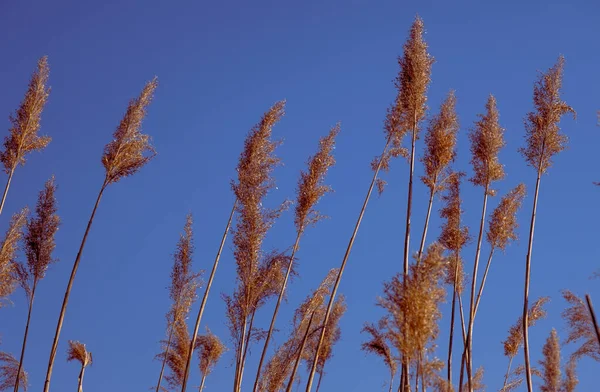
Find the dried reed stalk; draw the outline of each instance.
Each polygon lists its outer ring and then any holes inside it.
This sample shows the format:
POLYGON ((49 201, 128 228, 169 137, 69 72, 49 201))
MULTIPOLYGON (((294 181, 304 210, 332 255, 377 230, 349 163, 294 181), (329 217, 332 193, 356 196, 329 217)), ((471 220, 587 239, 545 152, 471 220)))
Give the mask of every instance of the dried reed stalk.
POLYGON ((4 151, 0 151, 0 160, 4 166, 4 170, 8 175, 7 181, 0 205, 0 215, 3 209, 12 178, 18 165, 23 165, 27 162, 25 158, 27 154, 33 151, 42 151, 49 143, 52 139, 47 136, 38 136, 38 132, 40 127, 40 121, 42 112, 50 92, 50 88, 46 87, 49 75, 49 68, 46 55, 39 59, 36 70, 33 74, 23 101, 14 116, 10 115, 10 121, 12 125, 9 131, 9 135, 4 139, 4 151))
POLYGON ((87 366, 92 364, 92 353, 87 350, 85 344, 75 341, 68 341, 69 345, 67 361, 75 360, 81 363, 81 368, 78 379, 78 392, 83 392, 83 380, 85 369, 87 366))
POLYGON ((138 171, 155 156, 155 151, 151 144, 150 137, 141 133, 142 120, 145 116, 147 107, 151 102, 153 93, 158 83, 156 77, 147 83, 138 98, 131 100, 123 118, 113 135, 113 140, 105 146, 102 161, 105 168, 105 177, 99 192, 90 217, 88 221, 84 235, 77 254, 65 293, 58 320, 55 334, 52 345, 44 387, 44 392, 49 392, 51 378, 60 335, 72 287, 80 262, 82 253, 95 215, 102 196, 108 185, 115 183, 123 178, 134 174, 138 171))
POLYGON ((417 258, 417 263, 419 263, 424 250, 433 201, 436 194, 445 190, 448 177, 448 168, 451 162, 453 162, 456 154, 455 150, 457 133, 459 128, 458 119, 456 113, 456 98, 453 91, 450 92, 440 108, 440 112, 430 121, 428 131, 425 137, 425 153, 421 160, 424 166, 425 175, 420 178, 430 191, 427 211, 424 226, 417 258))
POLYGON ((455 172, 450 175, 448 182, 447 193, 441 197, 445 204, 440 211, 441 218, 445 219, 440 236, 439 241, 450 253, 446 283, 453 285, 453 294, 449 340, 449 345, 447 365, 447 383, 452 386, 452 355, 454 324, 456 297, 461 295, 464 286, 462 261, 460 254, 462 249, 469 239, 469 232, 468 228, 461 225, 461 216, 463 212, 461 205, 460 190, 461 179, 465 174, 461 172, 455 172))
POLYGON ((226 348, 217 336, 211 333, 208 327, 205 335, 198 336, 196 340, 196 345, 200 362, 199 367, 202 374, 201 384, 199 388, 199 392, 202 392, 204 387, 206 378, 212 371, 214 367, 226 350, 226 348))
POLYGON ((200 274, 195 273, 191 270, 192 258, 194 249, 193 240, 193 233, 192 226, 193 222, 192 215, 188 213, 184 228, 184 232, 180 236, 175 253, 173 257, 174 262, 171 273, 171 284, 169 288, 169 296, 173 302, 169 311, 166 316, 167 322, 168 338, 164 347, 163 355, 159 355, 163 359, 160 373, 156 388, 156 392, 160 392, 160 387, 165 367, 169 358, 169 352, 177 320, 183 320, 187 319, 191 307, 196 298, 196 291, 199 286, 199 282, 200 274))
POLYGON ((19 212, 12 215, 7 231, 0 247, 0 309, 3 305, 4 301, 7 301, 7 297, 13 293, 19 280, 17 276, 18 270, 17 256, 16 254, 19 242, 23 236, 23 228, 27 221, 28 209, 24 208, 19 212))
POLYGON ((307 172, 301 172, 301 174, 297 189, 297 199, 295 213, 296 239, 291 254, 284 279, 282 283, 267 335, 266 336, 258 367, 253 390, 257 392, 258 385, 261 371, 268 347, 274 328, 276 319, 280 305, 283 299, 287 283, 294 263, 295 255, 299 247, 300 239, 303 234, 306 227, 316 224, 323 217, 314 207, 325 194, 332 191, 330 187, 324 184, 325 176, 329 168, 335 164, 335 160, 332 154, 335 147, 335 139, 340 130, 339 123, 332 128, 327 136, 319 140, 319 149, 315 155, 309 158, 307 172))
POLYGON ((587 293, 586 295, 586 299, 587 305, 590 315, 594 328, 599 346, 600 348, 600 330, 593 307, 593 305, 590 297, 587 293))
POLYGON ((19 375, 19 382, 24 391, 26 392, 28 388, 28 375, 22 367, 19 371, 19 363, 15 357, 9 353, 0 351, 0 391, 4 391, 12 388, 17 379, 17 375, 19 375))
POLYGON ((56 213, 57 209, 55 195, 56 187, 52 176, 45 184, 45 188, 39 193, 36 209, 36 216, 27 222, 27 230, 24 237, 25 253, 27 259, 26 263, 18 263, 16 269, 19 282, 26 294, 28 301, 28 312, 18 369, 14 386, 14 392, 18 392, 20 372, 23 364, 36 289, 40 280, 44 278, 49 265, 57 261, 52 256, 55 246, 55 235, 59 227, 60 219, 56 213))
MULTIPOLYGON (((412 205, 412 181, 414 169, 414 152, 415 144, 418 134, 418 125, 425 115, 426 107, 426 92, 430 79, 430 72, 433 59, 427 52, 427 45, 423 39, 424 25, 422 20, 418 16, 412 25, 409 38, 404 47, 404 56, 398 59, 400 71, 395 83, 398 93, 395 101, 388 110, 384 128, 386 136, 386 143, 381 155, 375 158, 371 165, 374 172, 372 181, 366 196, 351 238, 339 270, 339 274, 334 287, 325 316, 325 327, 321 332, 321 341, 324 337, 326 332, 326 326, 335 300, 335 296, 352 247, 374 186, 377 185, 379 192, 383 191, 385 181, 378 179, 380 170, 388 171, 391 157, 405 156, 409 155, 401 143, 409 130, 412 130, 412 137, 410 162, 409 196, 407 206, 407 221, 405 237, 404 272, 408 272, 408 246, 410 234, 410 213, 412 205)), ((319 352, 317 348, 306 390, 310 392, 313 383, 319 352)))
MULTIPOLYGON (((504 178, 503 166, 498 162, 498 153, 505 144, 503 137, 504 130, 499 123, 499 115, 494 96, 490 95, 486 104, 486 115, 479 115, 480 119, 475 124, 475 128, 469 135, 471 143, 471 163, 473 167, 474 175, 471 181, 474 185, 483 187, 484 191, 482 211, 481 215, 471 282, 471 287, 469 313, 469 319, 466 348, 468 352, 467 359, 468 373, 472 375, 472 338, 475 308, 475 294, 482 241, 483 237, 488 196, 495 195, 495 191, 491 188, 493 183, 504 178)), ((472 380, 470 375, 468 381, 469 389, 471 389, 472 380)), ((461 365, 461 374, 463 374, 463 369, 461 365)))
POLYGON ((210 276, 208 280, 197 316, 196 321, 187 355, 187 361, 185 367, 184 378, 182 387, 184 392, 186 388, 189 375, 192 354, 196 343, 196 336, 197 336, 204 311, 212 284, 226 240, 238 202, 236 197, 224 231, 222 237, 213 265, 210 276))
POLYGON ((529 353, 528 326, 528 308, 532 249, 540 182, 541 176, 552 166, 552 157, 566 148, 567 137, 560 133, 559 123, 561 118, 564 114, 571 113, 575 116, 575 111, 561 99, 560 94, 564 64, 564 59, 561 55, 555 65, 545 73, 540 75, 534 86, 533 100, 535 111, 528 113, 526 123, 526 147, 519 149, 529 165, 536 169, 537 175, 531 219, 525 270, 523 316, 523 324, 524 350, 527 386, 529 392, 533 391, 529 353))

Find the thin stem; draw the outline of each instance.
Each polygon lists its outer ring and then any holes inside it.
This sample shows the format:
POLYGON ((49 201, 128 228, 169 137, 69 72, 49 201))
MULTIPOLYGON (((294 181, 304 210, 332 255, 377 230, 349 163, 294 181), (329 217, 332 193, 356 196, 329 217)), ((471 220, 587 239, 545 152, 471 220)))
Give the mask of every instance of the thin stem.
POLYGON ((246 337, 247 318, 244 318, 243 324, 241 329, 242 333, 241 339, 238 348, 236 369, 235 383, 234 388, 234 392, 238 392, 241 391, 241 370, 242 366, 244 349, 246 342, 246 337))
POLYGON ((242 380, 244 372, 246 360, 250 343, 252 339, 252 334, 253 324, 255 317, 256 312, 256 308, 254 308, 251 317, 248 329, 246 342, 245 343, 243 355, 240 370, 240 374, 238 384, 239 382, 240 390, 241 388, 242 380))
POLYGON ((600 330, 597 321, 592 302, 590 296, 586 293, 586 298, 588 309, 590 313, 592 321, 594 327, 598 342, 600 348, 600 330))
POLYGON ((315 311, 313 311, 309 320, 301 345, 299 349, 289 381, 285 392, 291 392, 294 379, 301 360, 302 354, 304 350, 309 334, 312 323, 314 317, 315 311))
POLYGON ((494 247, 492 247, 489 255, 485 271, 482 280, 479 291, 477 297, 475 308, 474 317, 476 316, 484 287, 485 286, 486 280, 490 267, 493 254, 495 250, 494 247))
POLYGON ((321 383, 323 375, 323 371, 319 372, 319 377, 316 389, 316 392, 318 392, 320 388, 321 383))
POLYGON ((285 277, 282 283, 280 290, 279 295, 272 317, 270 325, 264 344, 259 363, 253 388, 254 392, 257 392, 260 375, 262 367, 267 351, 268 347, 274 328, 279 309, 285 293, 286 286, 293 266, 295 254, 298 248, 301 236, 303 232, 303 227, 301 227, 297 234, 288 265, 285 277))
POLYGON ((78 392, 83 392, 83 386, 82 388, 83 383, 83 379, 85 370, 85 366, 83 364, 78 378, 78 392))
POLYGON ((339 284, 357 234, 376 181, 377 177, 382 165, 384 153, 386 152, 391 139, 388 138, 383 150, 379 163, 375 171, 356 223, 354 230, 352 234, 339 270, 336 279, 334 286, 331 293, 328 305, 323 322, 319 341, 316 349, 312 367, 310 371, 306 391, 309 392, 311 391, 320 351, 325 336, 327 323, 332 309, 339 284))
POLYGON ((164 371, 166 364, 170 348, 170 344, 172 339, 172 337, 174 330, 174 324, 176 321, 174 320, 170 327, 170 330, 163 359, 160 373, 156 388, 156 392, 160 392, 160 388, 164 371))
POLYGON ((204 388, 206 376, 204 373, 202 376, 201 383, 199 388, 199 392, 202 392, 204 388))
POLYGON ((452 375, 452 350, 453 342, 454 324, 455 316, 456 294, 456 290, 453 290, 453 296, 451 310, 451 320, 450 325, 449 344, 448 352, 447 367, 447 377, 448 385, 451 385, 452 375))
POLYGON ((524 307, 522 321, 523 319, 523 343, 525 360, 526 376, 528 392, 533 392, 533 389, 531 373, 531 368, 529 356, 528 318, 528 307, 530 279, 531 259, 535 222, 541 175, 541 159, 537 177, 535 190, 534 201, 532 211, 529 236, 528 251, 526 261, 524 293, 524 307))
POLYGON ((390 376, 390 381, 389 392, 392 392, 393 391, 394 375, 392 372, 390 376))
POLYGON ((103 193, 108 184, 106 179, 100 190, 85 231, 79 250, 77 254, 69 280, 64 297, 55 333, 51 350, 47 372, 44 385, 44 392, 49 392, 51 376, 52 376, 53 366, 57 351, 59 339, 69 299, 70 294, 73 284, 80 262, 83 250, 94 218, 103 193))
POLYGON ((25 352, 27 341, 30 322, 34 299, 37 283, 37 279, 36 281, 34 277, 34 281, 30 297, 28 313, 24 334, 18 369, 15 379, 14 392, 18 392, 19 388, 19 384, 22 367, 24 359, 25 352))
POLYGON ((196 343, 196 339, 208 297, 216 272, 224 245, 232 222, 233 216, 237 206, 238 200, 236 199, 231 210, 226 227, 224 231, 218 251, 214 261, 212 270, 204 293, 196 321, 188 352, 181 392, 185 392, 189 375, 191 360, 196 343))
POLYGON ((425 246, 426 239, 430 217, 431 214, 433 201, 434 197, 434 193, 433 189, 431 190, 430 191, 430 195, 429 199, 427 212, 423 231, 420 245, 417 259, 417 263, 420 263, 425 246))
POLYGON ((505 373, 504 384, 502 390, 503 392, 507 386, 508 378, 510 373, 512 362, 514 358, 515 357, 510 357, 508 365, 508 368, 506 374, 505 373))
MULTIPOLYGON (((473 270, 470 299, 470 308, 468 329, 467 336, 466 349, 469 353, 467 360, 467 365, 469 373, 472 374, 472 338, 474 321, 475 305, 475 292, 477 285, 477 278, 483 234, 485 225, 485 220, 487 203, 489 188, 489 184, 487 181, 484 191, 484 195, 482 211, 480 220, 480 224, 473 270)), ((470 391, 472 388, 472 380, 470 375, 468 378, 468 387, 470 391)))
POLYGON ((1 215, 4 206, 7 195, 15 169, 13 168, 10 172, 8 177, 4 192, 2 198, 0 205, 0 213, 1 215))

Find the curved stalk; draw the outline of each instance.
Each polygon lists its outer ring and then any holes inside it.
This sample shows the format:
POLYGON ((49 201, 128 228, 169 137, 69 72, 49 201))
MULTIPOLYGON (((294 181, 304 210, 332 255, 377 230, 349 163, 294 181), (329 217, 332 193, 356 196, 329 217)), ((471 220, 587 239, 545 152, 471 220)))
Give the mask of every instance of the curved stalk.
POLYGON ((490 267, 493 254, 495 250, 493 246, 490 251, 490 253, 484 273, 478 294, 475 306, 474 317, 476 316, 484 287, 486 282, 486 280, 490 267))
POLYGON ((424 250, 426 239, 430 217, 431 214, 433 201, 435 192, 431 189, 428 205, 424 227, 423 231, 420 245, 417 259, 417 263, 420 263, 422 255, 424 250))
POLYGON ((82 366, 78 379, 78 392, 83 392, 83 386, 82 388, 84 374, 85 370, 85 366, 82 365, 82 366))
POLYGON ((19 384, 22 367, 23 364, 29 329, 33 304, 37 283, 37 281, 34 281, 30 298, 29 305, 28 313, 23 340, 18 369, 15 379, 14 392, 18 392, 19 388, 19 384))
POLYGON ((173 333, 174 329, 172 324, 171 326, 167 342, 163 360, 160 373, 159 372, 159 377, 156 388, 156 392, 160 392, 160 388, 164 372, 169 351, 173 333))
POLYGON ((335 298, 341 279, 344 270, 361 223, 363 217, 365 212, 382 164, 382 159, 387 149, 391 139, 389 137, 385 145, 377 167, 375 171, 356 223, 354 230, 352 234, 339 270, 334 286, 332 290, 322 326, 319 341, 316 349, 312 367, 310 371, 306 391, 309 392, 311 391, 320 351, 325 335, 327 322, 328 322, 335 298))
POLYGON ((44 384, 44 392, 49 392, 50 384, 54 362, 56 356, 58 345, 60 335, 70 295, 74 281, 89 232, 99 204, 104 191, 108 184, 107 178, 102 185, 89 220, 78 252, 74 263, 67 287, 65 293, 59 316, 51 350, 47 372, 44 384))
POLYGON ((309 334, 312 323, 314 317, 315 311, 313 311, 310 318, 300 347, 294 365, 286 390, 286 392, 291 392, 294 379, 305 347, 309 334))
POLYGON ((199 328, 212 284, 214 279, 220 258, 231 224, 238 202, 237 198, 234 203, 225 229, 220 244, 212 269, 203 297, 198 314, 192 337, 188 351, 187 359, 182 386, 181 392, 185 392, 189 374, 192 355, 195 347, 197 334, 198 334, 199 328))
POLYGON ((504 391, 507 386, 508 378, 510 373, 512 362, 514 357, 511 357, 509 360, 508 367, 507 371, 505 375, 503 387, 501 391, 504 391))

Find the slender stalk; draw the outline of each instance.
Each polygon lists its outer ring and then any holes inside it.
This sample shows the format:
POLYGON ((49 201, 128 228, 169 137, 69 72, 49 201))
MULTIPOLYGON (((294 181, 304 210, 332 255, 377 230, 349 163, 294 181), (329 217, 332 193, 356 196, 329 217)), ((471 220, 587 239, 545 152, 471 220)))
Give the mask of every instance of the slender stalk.
POLYGON ((538 198, 540 181, 542 172, 541 169, 541 165, 542 161, 540 159, 540 164, 537 177, 532 212, 530 227, 528 249, 526 260, 525 280, 524 291, 524 310, 522 319, 523 323, 523 343, 525 360, 526 376, 528 392, 533 392, 533 389, 531 373, 531 368, 529 356, 528 317, 528 306, 530 279, 531 258, 534 232, 538 198))
POLYGON ((82 388, 84 374, 85 370, 85 366, 82 365, 82 366, 78 379, 78 392, 83 392, 83 386, 82 388))
POLYGON ((256 312, 256 308, 254 308, 251 317, 248 329, 247 336, 243 352, 242 360, 240 368, 239 385, 241 390, 241 388, 242 380, 244 372, 246 359, 248 353, 248 349, 251 341, 252 339, 252 334, 253 324, 256 312))
POLYGON ((310 318, 300 347, 294 365, 286 390, 286 392, 291 392, 294 379, 301 360, 302 354, 304 350, 309 334, 312 323, 314 317, 315 311, 313 311, 310 318))
POLYGON ((1 215, 5 202, 7 195, 15 169, 13 168, 10 172, 8 177, 4 192, 2 198, 0 205, 0 215, 1 215))
POLYGON ((171 326, 167 342, 163 360, 162 363, 161 370, 159 374, 159 377, 156 388, 156 392, 160 392, 160 388, 165 367, 168 356, 173 333, 174 329, 172 324, 171 326))
POLYGON ((29 326, 30 324, 32 310, 33 304, 37 283, 37 281, 34 281, 30 297, 28 313, 23 340, 18 369, 15 379, 14 392, 18 392, 19 388, 19 384, 22 367, 24 359, 25 351, 27 342, 29 326))
POLYGON ((586 293, 586 298, 588 309, 590 313, 593 324, 596 334, 598 342, 600 348, 600 329, 598 325, 592 302, 590 296, 586 293))
POLYGON ((319 377, 316 389, 316 392, 318 392, 320 388, 321 383, 323 375, 323 371, 319 372, 319 377))
POLYGON ((255 383, 253 388, 254 392, 257 392, 260 375, 262 367, 266 354, 271 337, 274 329, 275 323, 281 303, 283 299, 288 280, 293 266, 295 254, 298 248, 301 236, 303 232, 303 227, 301 227, 297 234, 295 242, 293 247, 285 277, 282 283, 278 298, 272 317, 270 325, 264 344, 259 363, 256 375, 255 383))
POLYGON ((238 350, 239 350, 238 356, 236 360, 237 361, 236 368, 236 374, 235 379, 234 392, 241 392, 241 371, 243 359, 244 348, 246 344, 246 340, 247 336, 246 334, 247 320, 248 319, 244 318, 242 329, 242 334, 238 350))
MULTIPOLYGON (((466 348, 469 352, 467 360, 467 365, 470 372, 472 375, 472 338, 474 321, 475 303, 475 292, 477 285, 477 276, 481 250, 482 240, 485 224, 485 220, 489 186, 486 184, 484 192, 484 197, 477 244, 472 279, 470 301, 470 305, 469 322, 468 326, 466 348)), ((468 382, 469 390, 471 390, 472 382, 471 376, 468 376, 468 382)))
POLYGON ((453 297, 451 309, 451 319, 449 339, 449 344, 447 364, 447 380, 450 386, 452 378, 452 352, 453 340, 454 326, 455 314, 456 296, 456 292, 454 289, 453 293, 453 297))
POLYGON ((375 171, 356 223, 355 227, 350 239, 333 288, 331 293, 330 298, 323 322, 319 341, 316 349, 312 367, 310 371, 306 391, 309 392, 311 391, 320 351, 325 335, 327 322, 328 322, 338 288, 354 242, 371 195, 379 172, 383 161, 383 157, 387 149, 391 139, 389 137, 385 145, 378 165, 375 171))
POLYGON ((391 373, 390 379, 390 383, 389 392, 392 392, 393 390, 394 375, 392 374, 391 373))
POLYGON ((420 245, 417 259, 417 263, 419 263, 421 259, 424 250, 426 239, 430 217, 432 209, 432 207, 434 196, 434 192, 435 191, 431 190, 429 200, 427 212, 423 231, 420 245))
POLYGON ((83 250, 94 218, 103 193, 109 183, 105 180, 100 190, 89 220, 78 252, 72 270, 64 297, 55 333, 51 350, 47 372, 44 385, 44 392, 49 392, 51 376, 52 376, 53 366, 57 351, 59 339, 69 299, 70 294, 73 284, 80 262, 83 250))
POLYGON ((490 252, 487 263, 482 280, 478 294, 475 306, 474 317, 476 316, 481 298, 482 294, 486 281, 487 276, 490 268, 492 257, 495 250, 493 246, 490 251, 490 252))
POLYGON ((506 374, 505 373, 504 384, 502 390, 503 391, 504 391, 507 385, 508 379, 510 373, 512 362, 514 357, 510 357, 508 365, 508 368, 506 374))
POLYGON ((221 241, 212 269, 203 297, 197 317, 188 352, 181 392, 185 392, 187 384, 190 368, 191 360, 194 349, 196 343, 196 339, 210 290, 214 279, 221 255, 232 221, 235 210, 238 202, 237 198, 234 202, 227 224, 222 237, 221 241))
POLYGON ((199 392, 202 392, 204 388, 206 376, 204 373, 202 376, 201 383, 199 388, 199 392))
MULTIPOLYGON (((461 358, 461 366, 459 382, 459 388, 462 388, 463 383, 464 375, 463 371, 470 355, 469 351, 465 349, 467 344, 467 334, 465 326, 465 320, 464 316, 462 299, 460 295, 457 295, 458 300, 459 304, 459 309, 461 321, 462 334, 463 340, 463 352, 461 358)), ((467 371, 468 377, 471 377, 471 372, 467 366, 467 371)))

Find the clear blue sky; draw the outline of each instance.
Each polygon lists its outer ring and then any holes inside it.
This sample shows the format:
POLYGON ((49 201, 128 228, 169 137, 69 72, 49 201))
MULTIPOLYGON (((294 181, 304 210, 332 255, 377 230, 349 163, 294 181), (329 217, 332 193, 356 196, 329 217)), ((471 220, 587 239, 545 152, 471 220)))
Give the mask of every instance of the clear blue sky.
MULTIPOLYGON (((76 252, 104 173, 99 159, 130 98, 138 94, 145 82, 157 74, 160 84, 143 129, 152 136, 159 156, 137 175, 108 188, 87 244, 67 312, 52 383, 53 391, 75 390, 79 367, 65 361, 67 340, 82 340, 94 354, 95 364, 86 372, 85 391, 144 391, 156 382, 160 364, 153 360, 165 331, 171 256, 188 211, 195 213, 196 269, 210 269, 233 199, 230 184, 246 133, 273 102, 287 98, 287 114, 273 133, 285 143, 277 150, 285 165, 275 171, 278 188, 267 200, 272 204, 293 196, 298 175, 322 135, 339 120, 343 124, 336 151, 337 164, 327 178, 335 191, 318 205, 330 218, 305 234, 299 254, 299 278, 290 286, 289 299, 279 318, 279 327, 286 332, 291 312, 329 269, 339 265, 371 175, 369 164, 384 142, 381 128, 386 108, 395 96, 392 80, 399 70, 396 61, 416 13, 424 17, 431 54, 436 57, 429 94, 430 107, 435 111, 449 89, 456 89, 461 127, 456 168, 471 173, 466 132, 483 109, 488 93, 495 93, 508 144, 500 156, 508 175, 497 187, 501 195, 523 180, 532 194, 535 175, 516 151, 523 143, 523 118, 531 108, 532 87, 538 71, 552 66, 559 54, 565 55, 564 97, 578 112, 578 120, 566 119, 562 123, 571 147, 556 158, 555 165, 542 180, 532 271, 531 297, 550 295, 549 318, 531 330, 532 358, 540 359, 541 346, 554 325, 563 339, 567 334, 559 313, 566 307, 559 290, 569 288, 580 294, 590 292, 600 306, 599 282, 587 279, 599 267, 598 226, 600 189, 591 184, 600 178, 600 128, 596 127, 596 110, 600 108, 600 54, 598 47, 600 5, 592 1, 417 2, 381 1, 148 1, 0 1, 0 135, 8 133, 8 115, 18 106, 38 57, 49 55, 51 95, 42 120, 42 131, 54 139, 44 153, 31 155, 26 166, 17 168, 0 226, 3 233, 11 214, 26 205, 33 206, 45 180, 56 174, 61 228, 57 236, 56 256, 60 258, 38 288, 25 364, 34 391, 41 389, 61 300, 76 252)), ((362 323, 379 319, 381 312, 374 304, 383 282, 400 270, 408 166, 395 160, 384 196, 372 198, 340 289, 347 296, 348 310, 342 321, 342 337, 326 370, 322 391, 382 391, 388 374, 380 360, 360 352, 362 323)), ((532 201, 529 194, 519 215, 521 240, 495 259, 475 328, 474 364, 485 366, 488 390, 499 390, 506 365, 501 342, 521 311, 528 222, 532 201)), ((229 343, 221 294, 233 291, 234 262, 229 241, 212 290, 203 324, 229 343)), ((21 290, 11 297, 15 305, 0 310, 1 349, 18 355, 27 309, 21 290)), ((268 235, 266 249, 292 246, 294 232, 292 214, 288 211, 268 235)), ((207 381, 207 391, 227 391, 231 387, 233 351, 229 351, 207 381)), ((482 189, 464 186, 465 221, 476 233, 482 189)), ((415 187, 414 230, 422 230, 427 191, 419 181, 415 187)), ((586 359, 580 363, 581 391, 594 389, 598 364, 586 359)), ((443 318, 439 356, 446 357, 448 320, 443 318)), ((253 349, 245 379, 253 379, 259 349, 253 349)), ((441 221, 435 213, 429 239, 437 237, 441 221)), ((266 327, 270 304, 259 314, 259 326, 266 327)), ((470 270, 474 251, 471 245, 463 254, 470 270)), ((199 384, 199 372, 194 364, 190 386, 199 384)), ((279 343, 286 337, 280 332, 274 340, 279 343)))

